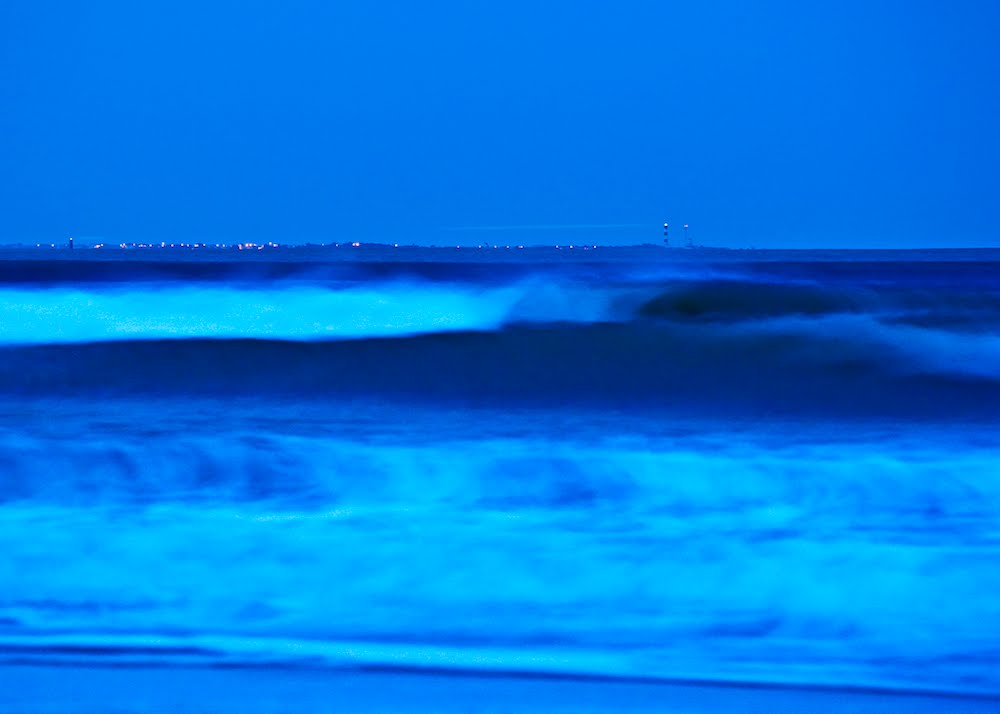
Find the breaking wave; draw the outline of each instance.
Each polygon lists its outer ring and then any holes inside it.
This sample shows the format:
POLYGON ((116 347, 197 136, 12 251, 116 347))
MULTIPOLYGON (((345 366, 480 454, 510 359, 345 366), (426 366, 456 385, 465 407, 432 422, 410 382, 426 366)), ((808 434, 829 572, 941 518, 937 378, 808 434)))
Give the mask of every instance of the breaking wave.
POLYGON ((947 265, 928 275, 929 268, 882 263, 877 280, 870 265, 813 265, 811 277, 793 264, 724 266, 714 265, 571 264, 538 266, 526 263, 337 263, 316 265, 293 263, 124 263, 111 261, 32 263, 0 263, 0 344, 213 337, 310 340, 399 336, 461 330, 487 331, 521 323, 631 323, 649 321, 707 325, 734 324, 790 318, 864 317, 889 329, 893 325, 1000 336, 1000 268, 994 263, 947 265))

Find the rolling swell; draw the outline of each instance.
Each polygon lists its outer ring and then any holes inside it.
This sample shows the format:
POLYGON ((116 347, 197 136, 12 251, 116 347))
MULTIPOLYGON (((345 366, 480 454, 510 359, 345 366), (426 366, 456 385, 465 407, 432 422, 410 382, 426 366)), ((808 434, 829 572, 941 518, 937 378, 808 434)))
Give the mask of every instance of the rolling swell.
POLYGON ((692 414, 719 415, 730 414, 894 415, 912 417, 986 418, 1000 416, 1000 384, 990 349, 971 365, 950 359, 951 341, 934 355, 933 340, 921 347, 915 340, 929 331, 904 333, 898 344, 887 338, 884 327, 848 321, 815 329, 812 322, 767 325, 765 329, 716 329, 667 323, 522 326, 495 331, 443 333, 394 338, 316 342, 253 340, 167 340, 8 347, 0 350, 0 393, 43 395, 239 395, 327 399, 369 397, 464 404, 633 406, 692 414))
POLYGON ((528 262, 463 262, 431 260, 401 260, 395 255, 384 261, 342 259, 292 260, 276 260, 241 256, 237 260, 231 255, 224 258, 127 260, 123 259, 40 260, 34 259, 0 260, 0 286, 56 287, 61 286, 110 286, 126 284, 248 284, 259 285, 289 283, 317 284, 371 282, 391 280, 417 280, 431 282, 494 284, 509 282, 540 273, 552 276, 599 277, 614 276, 622 280, 631 273, 629 264, 614 265, 590 263, 548 264, 540 265, 528 262))
POLYGON ((691 322, 735 322, 789 316, 820 317, 841 314, 865 315, 899 324, 932 325, 946 327, 969 328, 1000 333, 1000 290, 977 289, 969 286, 932 287, 829 284, 810 281, 788 282, 769 282, 736 277, 714 277, 709 279, 675 281, 641 303, 634 312, 639 317, 691 322))
POLYGON ((878 306, 878 297, 866 290, 835 290, 812 284, 787 284, 715 279, 683 282, 647 301, 639 308, 638 314, 645 317, 681 320, 718 320, 733 321, 791 315, 819 315, 870 310, 878 306))

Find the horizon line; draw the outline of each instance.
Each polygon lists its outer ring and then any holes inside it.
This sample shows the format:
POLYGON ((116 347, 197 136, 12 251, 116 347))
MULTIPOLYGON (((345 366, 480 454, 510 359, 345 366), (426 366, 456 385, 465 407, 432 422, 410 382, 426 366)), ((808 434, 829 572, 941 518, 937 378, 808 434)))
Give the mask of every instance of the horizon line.
POLYGON ((441 230, 452 231, 492 231, 515 230, 549 230, 572 229, 605 229, 642 227, 655 225, 644 223, 621 223, 619 224, 539 224, 505 225, 459 226, 445 226, 441 230))

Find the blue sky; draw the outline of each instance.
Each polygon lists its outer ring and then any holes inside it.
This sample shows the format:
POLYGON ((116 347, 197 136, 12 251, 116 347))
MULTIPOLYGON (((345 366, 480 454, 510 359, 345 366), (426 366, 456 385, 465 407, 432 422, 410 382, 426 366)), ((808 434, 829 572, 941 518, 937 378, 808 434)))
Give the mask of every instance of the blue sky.
POLYGON ((1000 4, 993 2, 613 2, 249 2, 4 0, 0 7, 0 242, 59 240, 71 235, 120 240, 268 239, 289 242, 357 239, 435 244, 494 242, 549 243, 579 235, 580 242, 659 242, 661 222, 690 223, 697 242, 723 246, 951 246, 1000 244, 1000 131, 1000 4))

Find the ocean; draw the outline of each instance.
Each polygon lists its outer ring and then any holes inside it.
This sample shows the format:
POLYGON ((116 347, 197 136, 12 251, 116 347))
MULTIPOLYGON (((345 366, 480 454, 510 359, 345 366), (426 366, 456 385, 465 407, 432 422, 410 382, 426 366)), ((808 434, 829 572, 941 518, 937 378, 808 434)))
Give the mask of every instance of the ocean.
POLYGON ((220 667, 419 672, 846 688, 991 697, 1000 690, 1000 251, 721 251, 658 248, 434 249, 345 247, 295 250, 0 250, 0 667, 220 667))

